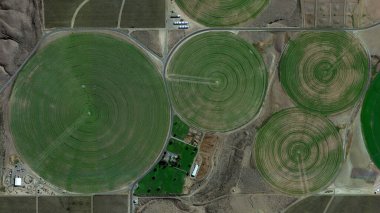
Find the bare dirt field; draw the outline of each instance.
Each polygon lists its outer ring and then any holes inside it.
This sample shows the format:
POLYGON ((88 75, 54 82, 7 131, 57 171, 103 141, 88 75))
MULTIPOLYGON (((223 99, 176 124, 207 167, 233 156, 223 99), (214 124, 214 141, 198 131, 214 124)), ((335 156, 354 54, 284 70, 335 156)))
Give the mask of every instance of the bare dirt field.
POLYGON ((56 197, 51 196, 47 197, 38 197, 38 213, 50 213, 53 211, 56 213, 69 213, 73 212, 78 213, 91 213, 91 197, 87 196, 87 197, 78 196, 66 197, 56 197))
POLYGON ((366 9, 367 7, 367 13, 369 17, 370 15, 371 21, 372 19, 374 23, 378 23, 380 20, 380 9, 379 11, 380 5, 380 1, 376 0, 367 0, 366 9))
POLYGON ((53 0, 44 0, 44 12, 45 26, 46 28, 61 27, 70 27, 71 21, 72 18, 77 8, 83 1, 83 0, 60 1, 53 0))
POLYGON ((19 197, 0 197, 0 212, 5 213, 16 213, 20 212, 25 213, 36 213, 36 198, 34 197, 23 197, 17 196, 19 197))
MULTIPOLYGON (((80 9, 75 19, 75 27, 117 27, 118 23, 118 15, 122 4, 122 0, 109 0, 105 1, 101 0, 92 0, 82 6, 84 7, 80 8, 80 9)), ((53 5, 55 5, 57 1, 54 1, 53 5)))
POLYGON ((143 45, 150 50, 155 54, 160 57, 164 56, 163 55, 163 48, 160 41, 159 36, 160 31, 156 30, 146 30, 142 31, 135 31, 131 32, 131 36, 134 38, 143 45))
POLYGON ((123 13, 121 19, 121 27, 124 28, 161 28, 165 27, 165 0, 157 0, 153 1, 149 0, 134 0, 132 1, 126 1, 124 6, 123 13))
POLYGON ((248 213, 260 213, 279 212, 296 200, 296 198, 279 195, 262 195, 259 194, 255 195, 239 195, 235 196, 230 199, 230 205, 233 211, 231 212, 248 213))
POLYGON ((112 213, 119 213, 128 212, 129 206, 129 196, 127 195, 97 195, 93 197, 93 213, 105 213, 103 212, 112 213))
POLYGON ((192 207, 181 202, 181 201, 173 199, 148 199, 142 203, 137 209, 136 207, 136 213, 156 213, 159 209, 161 210, 165 210, 165 213, 202 213, 204 212, 202 208, 203 207, 192 207))
POLYGON ((218 140, 218 135, 206 134, 200 146, 199 153, 200 156, 202 160, 199 171, 196 178, 197 180, 201 180, 207 176, 210 171, 212 167, 212 162, 213 164, 212 158, 216 148, 216 144, 218 140))
POLYGON ((301 26, 301 12, 299 6, 298 0, 290 0, 286 1, 280 0, 271 0, 268 5, 256 18, 245 23, 243 25, 249 27, 255 26, 256 27, 264 27, 274 23, 278 23, 287 26, 293 27, 297 27, 301 26))

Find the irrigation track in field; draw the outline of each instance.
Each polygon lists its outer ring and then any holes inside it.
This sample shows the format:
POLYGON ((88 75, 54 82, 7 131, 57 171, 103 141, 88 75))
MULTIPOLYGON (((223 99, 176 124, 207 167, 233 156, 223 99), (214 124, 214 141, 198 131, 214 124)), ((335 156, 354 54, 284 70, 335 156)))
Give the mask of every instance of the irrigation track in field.
MULTIPOLYGON (((336 29, 328 28, 321 28, 317 29, 313 28, 295 27, 273 28, 250 28, 240 27, 236 28, 232 27, 212 28, 207 28, 201 29, 191 33, 185 37, 179 40, 168 53, 164 53, 162 60, 164 62, 164 66, 163 70, 165 71, 168 64, 168 60, 181 45, 187 40, 196 35, 204 32, 215 31, 241 31, 264 32, 285 32, 308 31, 316 31, 314 32, 323 31, 360 31, 369 29, 376 26, 380 25, 380 21, 379 23, 375 23, 366 27, 354 28, 334 28, 336 29)), ((59 32, 72 31, 80 32, 85 31, 94 31, 94 32, 107 30, 119 33, 130 38, 131 40, 131 37, 122 32, 113 28, 101 28, 97 29, 85 28, 63 28, 47 29, 43 25, 43 36, 39 40, 35 46, 30 52, 28 56, 16 71, 4 85, 0 89, 0 93, 4 91, 9 85, 10 87, 20 71, 31 57, 34 55, 46 38, 52 34, 59 32)), ((131 192, 132 192, 139 180, 153 168, 153 165, 147 172, 131 184, 131 192)), ((161 30, 167 28, 133 28, 133 30, 152 30, 156 29, 161 30)), ((133 208, 132 201, 133 198, 132 193, 130 193, 130 211, 133 208)), ((146 51, 148 50, 146 47, 138 43, 137 45, 146 51)), ((173 113, 171 103, 169 102, 171 109, 171 116, 173 113)), ((365 47, 368 53, 370 51, 365 47)), ((165 83, 165 88, 167 91, 167 87, 165 83)), ((171 133, 171 125, 170 127, 170 131, 171 133)), ((132 40, 136 43, 134 39, 132 40)), ((168 139, 170 137, 169 133, 168 139)), ((168 144, 166 142, 165 146, 168 144)))
POLYGON ((171 74, 167 76, 167 78, 169 81, 180 82, 192 83, 197 84, 214 85, 218 85, 219 83, 217 80, 210 78, 194 76, 185 75, 175 74, 171 74))
MULTIPOLYGON (((264 32, 286 32, 307 31, 311 32, 326 31, 360 31, 369 29, 376 26, 380 26, 380 22, 365 27, 359 28, 352 29, 354 28, 319 28, 319 29, 299 27, 258 28, 234 27, 229 27, 207 28, 201 29, 193 32, 178 41, 169 52, 166 56, 163 57, 164 67, 164 71, 166 68, 168 60, 174 53, 185 41, 198 34, 206 32, 219 31, 241 31, 264 32)), ((149 52, 151 52, 147 48, 140 43, 138 43, 130 36, 120 31, 124 29, 127 30, 129 29, 134 30, 161 30, 167 28, 119 28, 121 29, 113 28, 86 28, 82 27, 74 28, 67 27, 65 28, 59 28, 47 29, 43 30, 43 36, 39 40, 35 46, 30 52, 28 56, 12 76, 0 89, 0 93, 3 92, 6 87, 13 82, 18 73, 30 58, 34 55, 46 38, 55 33, 71 31, 76 32, 88 32, 86 31, 101 32, 107 30, 121 34, 127 37, 137 43, 139 47, 149 52)))
POLYGON ((83 6, 89 2, 91 0, 84 0, 77 8, 74 13, 71 21, 71 28, 74 28, 74 26, 77 15, 83 6))
POLYGON ((61 140, 66 136, 71 135, 74 130, 86 119, 87 115, 88 114, 84 113, 80 116, 64 131, 38 156, 38 162, 36 165, 36 170, 39 169, 39 168, 46 159, 47 158, 49 154, 55 150, 65 141, 61 140))

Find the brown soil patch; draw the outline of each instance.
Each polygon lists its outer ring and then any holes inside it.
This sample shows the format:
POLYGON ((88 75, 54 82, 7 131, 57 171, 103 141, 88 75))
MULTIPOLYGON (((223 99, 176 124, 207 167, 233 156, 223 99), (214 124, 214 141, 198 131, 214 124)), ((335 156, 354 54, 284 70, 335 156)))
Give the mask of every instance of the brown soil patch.
POLYGON ((212 157, 214 153, 218 139, 219 139, 217 135, 211 134, 206 134, 200 146, 199 154, 202 159, 202 161, 196 180, 201 180, 205 178, 211 169, 212 159, 212 157))

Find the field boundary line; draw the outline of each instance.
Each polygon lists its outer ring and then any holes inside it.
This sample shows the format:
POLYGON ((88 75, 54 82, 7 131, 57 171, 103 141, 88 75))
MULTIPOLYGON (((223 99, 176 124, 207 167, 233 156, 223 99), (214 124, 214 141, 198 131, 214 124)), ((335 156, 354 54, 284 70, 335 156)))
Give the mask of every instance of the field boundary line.
POLYGON ((325 209, 324 209, 323 213, 327 213, 328 209, 332 202, 335 196, 334 195, 332 196, 331 197, 329 201, 326 205, 325 209))
POLYGON ((121 23, 121 19, 125 3, 125 0, 122 0, 122 2, 118 17, 118 21, 117 28, 120 28, 121 23))
POLYGON ((39 163, 36 166, 36 168, 40 168, 40 167, 42 163, 48 156, 48 155, 60 145, 65 142, 63 141, 65 140, 60 140, 65 136, 70 135, 75 128, 85 120, 86 116, 86 114, 83 114, 73 122, 70 127, 69 127, 58 136, 47 148, 39 155, 38 160, 39 163))
POLYGON ((74 26, 77 14, 78 14, 82 7, 90 1, 91 0, 84 0, 77 8, 74 13, 72 18, 70 27, 73 28, 74 28, 74 26))
POLYGON ((184 75, 173 74, 169 74, 168 73, 167 78, 169 81, 182 82, 199 84, 214 85, 218 85, 219 83, 218 81, 211 78, 203 77, 192 76, 184 75))

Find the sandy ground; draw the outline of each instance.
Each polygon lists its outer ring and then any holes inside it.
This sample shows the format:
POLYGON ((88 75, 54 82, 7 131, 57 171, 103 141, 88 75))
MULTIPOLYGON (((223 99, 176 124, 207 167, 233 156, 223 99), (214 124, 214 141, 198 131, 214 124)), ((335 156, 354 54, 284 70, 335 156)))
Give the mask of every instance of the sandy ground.
POLYGON ((157 213, 159 209, 160 210, 164 210, 165 213, 204 213, 203 207, 192 207, 181 202, 181 201, 173 199, 144 199, 139 199, 143 201, 142 202, 136 209, 135 213, 157 213))
POLYGON ((359 169, 370 172, 372 171, 376 173, 377 171, 373 169, 371 161, 365 146, 362 135, 360 121, 360 116, 358 115, 353 123, 351 133, 347 139, 347 140, 351 141, 351 144, 348 155, 345 161, 342 166, 342 168, 337 177, 335 181, 335 189, 336 193, 341 193, 345 194, 350 193, 364 193, 373 194, 374 182, 366 180, 366 177, 360 178, 352 178, 351 176, 353 169, 359 169))
MULTIPOLYGON (((379 25, 369 29, 357 31, 355 34, 360 38, 367 48, 371 55, 375 55, 380 56, 380 39, 378 39, 378 35, 380 34, 380 27, 379 25)), ((379 9, 380 7, 380 6, 378 7, 379 9)), ((380 0, 379 3, 380 5, 380 0)))
POLYGON ((366 3, 367 14, 374 23, 378 23, 380 20, 380 1, 378 0, 367 0, 366 3))

